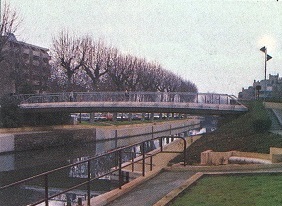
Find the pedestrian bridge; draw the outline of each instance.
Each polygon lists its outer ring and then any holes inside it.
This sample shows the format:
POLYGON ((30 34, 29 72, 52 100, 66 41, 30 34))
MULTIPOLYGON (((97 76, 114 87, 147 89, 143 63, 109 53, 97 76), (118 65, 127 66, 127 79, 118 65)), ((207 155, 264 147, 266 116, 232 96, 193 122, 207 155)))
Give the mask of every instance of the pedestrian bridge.
POLYGON ((20 107, 24 113, 58 112, 62 112, 62 111, 74 113, 83 112, 124 112, 131 113, 129 112, 166 113, 200 114, 233 114, 244 113, 249 109, 240 103, 235 96, 225 94, 205 93, 168 92, 84 92, 65 92, 65 93, 30 95, 18 95, 17 97, 21 100, 20 107))

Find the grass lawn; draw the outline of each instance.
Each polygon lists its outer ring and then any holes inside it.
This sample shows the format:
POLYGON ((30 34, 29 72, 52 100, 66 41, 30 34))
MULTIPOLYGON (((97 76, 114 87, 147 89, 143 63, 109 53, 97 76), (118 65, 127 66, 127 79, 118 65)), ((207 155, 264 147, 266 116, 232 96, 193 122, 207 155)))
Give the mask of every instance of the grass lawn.
POLYGON ((276 174, 264 174, 260 175, 246 175, 224 176, 211 176, 205 177, 197 181, 195 186, 188 189, 173 202, 169 205, 174 206, 242 206, 278 206, 282 205, 282 175, 276 174))

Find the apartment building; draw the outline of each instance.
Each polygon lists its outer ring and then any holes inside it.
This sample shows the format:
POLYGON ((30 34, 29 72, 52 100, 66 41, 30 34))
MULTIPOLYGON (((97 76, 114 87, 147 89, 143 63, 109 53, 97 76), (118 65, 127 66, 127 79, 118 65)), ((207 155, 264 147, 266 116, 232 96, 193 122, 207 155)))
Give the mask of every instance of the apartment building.
POLYGON ((50 57, 48 53, 48 49, 26 43, 21 41, 17 41, 16 37, 12 34, 9 34, 6 42, 2 50, 2 55, 4 55, 4 60, 0 64, 0 88, 2 88, 0 91, 0 96, 11 93, 39 93, 43 92, 47 90, 47 85, 48 79, 50 75, 50 71, 51 67, 49 63, 50 57))

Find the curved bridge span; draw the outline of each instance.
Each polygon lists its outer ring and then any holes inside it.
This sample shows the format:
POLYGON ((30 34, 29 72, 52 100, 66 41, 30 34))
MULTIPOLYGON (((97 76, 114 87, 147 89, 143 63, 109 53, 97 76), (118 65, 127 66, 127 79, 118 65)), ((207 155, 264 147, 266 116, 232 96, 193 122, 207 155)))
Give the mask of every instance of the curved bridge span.
POLYGON ((172 113, 197 114, 226 114, 243 113, 248 110, 245 106, 238 102, 235 96, 225 94, 203 93, 157 92, 89 92, 85 93, 79 92, 66 92, 66 93, 32 95, 21 95, 17 96, 23 101, 19 104, 22 111, 26 113, 39 112, 59 112, 63 111, 70 112, 139 112, 172 113))

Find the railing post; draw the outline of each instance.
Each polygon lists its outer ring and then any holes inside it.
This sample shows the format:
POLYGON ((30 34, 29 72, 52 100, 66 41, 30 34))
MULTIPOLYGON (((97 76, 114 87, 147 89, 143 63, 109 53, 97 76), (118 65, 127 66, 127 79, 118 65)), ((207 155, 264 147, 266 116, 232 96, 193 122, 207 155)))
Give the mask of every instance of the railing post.
POLYGON ((183 151, 184 161, 184 166, 186 166, 186 150, 187 144, 186 146, 186 141, 183 137, 184 145, 183 151))
POLYGON ((48 189, 48 175, 47 173, 44 177, 45 192, 45 206, 48 206, 49 205, 49 201, 48 200, 49 195, 48 192, 49 194, 48 189))
POLYGON ((151 154, 150 159, 150 171, 154 170, 153 169, 153 156, 151 154))
POLYGON ((90 170, 91 166, 90 163, 91 165, 90 161, 92 160, 88 160, 87 164, 88 166, 88 176, 87 191, 87 206, 90 206, 90 201, 91 197, 90 190, 90 185, 91 175, 91 171, 90 170))
POLYGON ((118 146, 118 132, 119 131, 115 130, 115 148, 119 147, 118 146))
POLYGON ((118 163, 119 171, 118 169, 119 173, 119 189, 121 189, 123 183, 122 170, 122 150, 119 150, 118 153, 119 158, 118 156, 119 161, 118 159, 118 163))
POLYGON ((134 163, 135 153, 135 149, 134 147, 134 151, 131 158, 132 164, 132 172, 134 172, 134 163))
POLYGON ((145 176, 145 142, 142 142, 142 176, 145 176))

